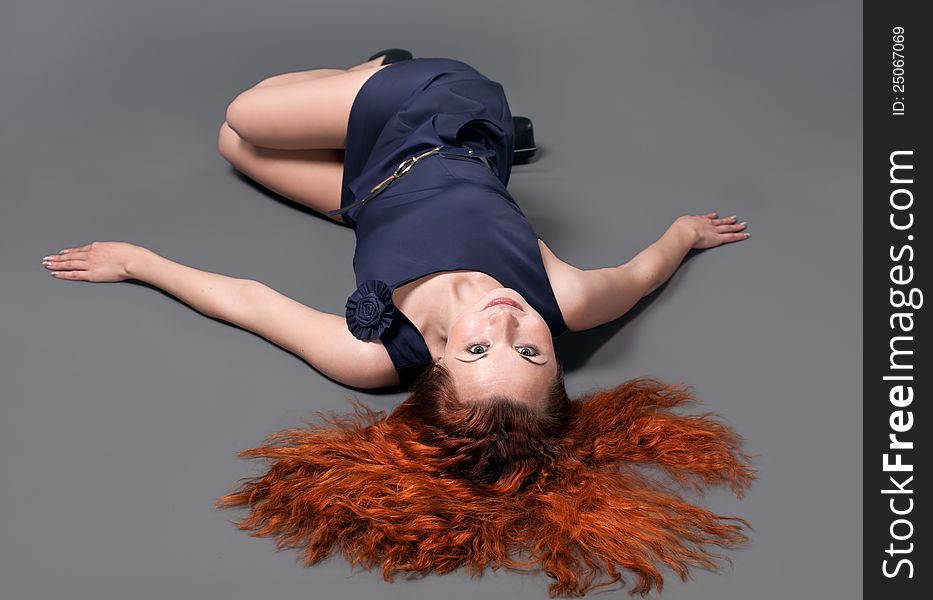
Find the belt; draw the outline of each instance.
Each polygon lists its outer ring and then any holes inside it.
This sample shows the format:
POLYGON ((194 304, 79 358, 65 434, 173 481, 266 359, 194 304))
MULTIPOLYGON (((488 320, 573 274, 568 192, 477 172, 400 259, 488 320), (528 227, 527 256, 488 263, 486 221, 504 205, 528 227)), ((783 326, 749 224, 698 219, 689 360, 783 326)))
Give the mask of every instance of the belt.
POLYGON ((328 211, 328 215, 332 217, 342 214, 357 206, 361 206, 372 199, 388 187, 391 182, 405 174, 421 159, 434 154, 438 154, 444 157, 465 160, 479 160, 492 170, 494 170, 487 158, 495 155, 495 151, 491 149, 476 150, 464 147, 437 146, 420 154, 412 156, 402 161, 392 174, 371 189, 367 196, 339 209, 328 211))

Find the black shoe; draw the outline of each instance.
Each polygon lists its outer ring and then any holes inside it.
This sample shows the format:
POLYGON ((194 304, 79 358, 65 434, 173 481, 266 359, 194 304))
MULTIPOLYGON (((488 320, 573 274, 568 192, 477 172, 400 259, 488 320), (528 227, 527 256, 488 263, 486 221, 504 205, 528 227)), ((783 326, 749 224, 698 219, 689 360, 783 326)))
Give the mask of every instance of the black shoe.
POLYGON ((530 119, 526 117, 516 116, 512 117, 515 135, 514 140, 513 164, 523 164, 528 162, 530 158, 534 155, 537 149, 535 142, 533 125, 530 119))
POLYGON ((391 48, 377 52, 368 58, 366 62, 371 61, 379 57, 384 55, 385 57, 382 63, 383 65, 397 62, 404 60, 408 60, 412 58, 412 53, 407 50, 395 48, 391 48))

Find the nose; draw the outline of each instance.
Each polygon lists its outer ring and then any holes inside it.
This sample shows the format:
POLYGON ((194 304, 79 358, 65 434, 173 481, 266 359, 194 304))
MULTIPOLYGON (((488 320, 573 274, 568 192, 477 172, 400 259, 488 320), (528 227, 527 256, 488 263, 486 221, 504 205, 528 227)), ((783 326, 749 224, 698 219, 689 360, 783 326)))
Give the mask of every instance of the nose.
POLYGON ((504 307, 502 308, 494 308, 490 313, 488 319, 491 325, 503 324, 503 326, 517 326, 519 323, 519 318, 514 309, 504 307))

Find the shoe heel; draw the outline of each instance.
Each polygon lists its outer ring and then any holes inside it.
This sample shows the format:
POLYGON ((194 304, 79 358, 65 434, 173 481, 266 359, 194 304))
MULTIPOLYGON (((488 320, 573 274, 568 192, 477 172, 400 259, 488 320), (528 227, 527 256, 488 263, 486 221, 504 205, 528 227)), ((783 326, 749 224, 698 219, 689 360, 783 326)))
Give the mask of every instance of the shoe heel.
POLYGON ((537 149, 534 134, 533 122, 528 118, 520 116, 513 116, 512 118, 515 135, 514 140, 513 164, 523 164, 528 162, 535 154, 537 149))

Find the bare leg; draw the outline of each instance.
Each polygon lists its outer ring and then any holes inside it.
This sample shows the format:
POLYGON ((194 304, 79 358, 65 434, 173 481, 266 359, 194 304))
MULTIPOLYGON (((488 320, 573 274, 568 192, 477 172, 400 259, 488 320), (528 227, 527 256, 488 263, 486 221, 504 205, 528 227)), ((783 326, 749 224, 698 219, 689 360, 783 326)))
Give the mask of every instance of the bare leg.
POLYGON ((306 206, 339 223, 345 222, 340 216, 330 217, 325 212, 340 208, 340 199, 343 168, 343 151, 335 149, 278 150, 254 146, 241 138, 225 122, 220 129, 218 137, 218 147, 221 154, 234 168, 263 186, 294 201, 306 206))
POLYGON ((266 78, 258 83, 253 88, 286 83, 292 83, 336 75, 348 72, 380 66, 384 57, 380 56, 370 61, 358 64, 347 69, 316 69, 284 73, 266 78))
MULTIPOLYGON (((340 207, 343 167, 343 142, 339 148, 296 148, 288 149, 264 147, 246 140, 225 121, 218 134, 218 147, 221 154, 234 168, 270 190, 310 208, 339 223, 345 222, 341 216, 330 217, 325 213, 340 207)), ((246 92, 260 88, 291 87, 311 81, 343 76, 351 72, 357 72, 356 81, 348 82, 344 85, 346 93, 352 93, 351 104, 359 88, 381 65, 383 56, 347 69, 317 69, 282 74, 267 78, 246 92)), ((263 99, 274 105, 275 95, 267 95, 263 99)), ((249 129, 259 124, 246 122, 241 129, 249 129)), ((321 127, 325 131, 336 128, 334 123, 321 127)), ((344 121, 342 137, 345 143, 346 125, 344 121)), ((235 112, 228 107, 228 114, 235 112)), ((307 93, 311 90, 300 90, 307 93)))
POLYGON ((285 150, 310 149, 345 149, 346 133, 350 110, 360 88, 375 72, 388 65, 381 65, 376 67, 359 68, 336 74, 287 83, 268 85, 247 90, 238 95, 227 108, 226 122, 241 138, 255 146, 285 150))
POLYGON ((305 71, 291 72, 272 76, 262 80, 250 89, 268 86, 294 83, 304 81, 346 73, 348 70, 336 69, 314 69, 305 71))

